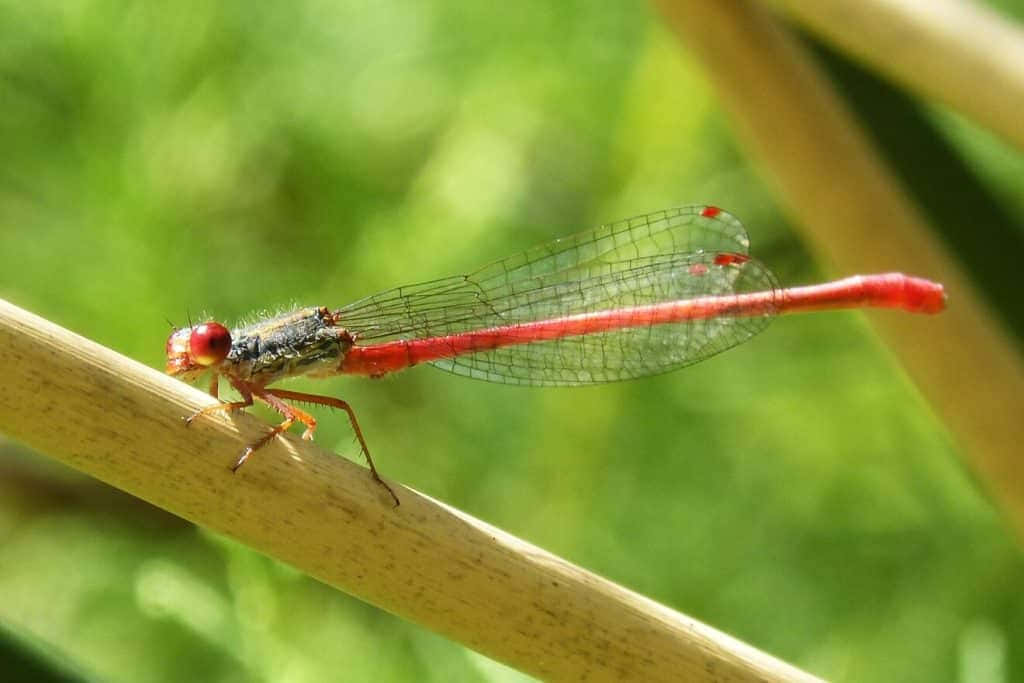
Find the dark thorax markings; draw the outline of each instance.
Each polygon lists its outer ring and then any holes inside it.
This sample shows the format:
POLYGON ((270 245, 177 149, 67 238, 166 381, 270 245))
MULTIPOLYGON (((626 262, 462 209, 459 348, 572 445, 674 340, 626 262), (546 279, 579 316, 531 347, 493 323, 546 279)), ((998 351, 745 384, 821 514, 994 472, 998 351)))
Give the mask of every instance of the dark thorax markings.
POLYGON ((233 343, 225 363, 229 373, 242 380, 264 386, 286 376, 328 374, 337 368, 339 362, 352 343, 351 337, 344 329, 336 326, 332 315, 326 308, 303 308, 237 329, 232 334, 233 343))

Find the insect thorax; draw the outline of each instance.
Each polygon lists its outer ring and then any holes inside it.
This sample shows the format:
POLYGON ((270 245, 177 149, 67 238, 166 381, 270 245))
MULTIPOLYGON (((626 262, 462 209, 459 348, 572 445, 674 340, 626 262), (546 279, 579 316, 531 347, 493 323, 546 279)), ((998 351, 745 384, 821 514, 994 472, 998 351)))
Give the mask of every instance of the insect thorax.
POLYGON ((292 311, 239 328, 232 333, 232 347, 225 362, 221 367, 221 372, 246 381, 266 385, 289 376, 329 374, 335 370, 345 353, 352 344, 351 336, 342 328, 336 326, 331 313, 325 308, 305 308, 292 311))

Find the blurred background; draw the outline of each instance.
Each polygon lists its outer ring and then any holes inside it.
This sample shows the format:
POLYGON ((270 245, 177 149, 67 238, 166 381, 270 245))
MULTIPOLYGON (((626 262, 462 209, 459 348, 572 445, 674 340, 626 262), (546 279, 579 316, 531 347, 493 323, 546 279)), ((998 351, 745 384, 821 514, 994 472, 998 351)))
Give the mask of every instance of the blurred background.
MULTIPOLYGON (((644 4, 521 2, 502 10, 468 0, 272 4, 77 0, 25 4, 0 1, 0 297, 161 370, 169 326, 208 315, 227 322, 295 303, 336 307, 387 287, 464 272, 551 238, 636 214, 693 202, 721 205, 746 222, 754 252, 788 285, 844 275, 817 261, 788 223, 771 188, 737 142, 703 68, 644 4)), ((749 344, 677 374, 584 389, 525 389, 477 382, 423 367, 382 380, 294 381, 288 388, 343 397, 354 405, 382 473, 825 678, 854 681, 1010 681, 1024 676, 1024 564, 1012 533, 965 465, 956 441, 860 313, 828 313, 781 319, 749 344)), ((348 597, 284 566, 0 438, 0 669, 29 680, 208 681, 438 680, 515 681, 525 677, 439 636, 348 597)), ((1024 158, 1000 138, 946 109, 908 98, 819 45, 839 89, 859 100, 866 127, 883 137, 917 141, 900 155, 910 186, 985 198, 983 226, 1022 239, 1024 158)), ((317 443, 359 460, 344 416, 323 412, 317 443)), ((941 231, 943 210, 918 197, 941 231)), ((1006 17, 1024 17, 1021 3, 1002 2, 1006 17)), ((1001 307, 1011 330, 1019 312, 1001 307)), ((930 320, 915 322, 926 339, 930 320)))

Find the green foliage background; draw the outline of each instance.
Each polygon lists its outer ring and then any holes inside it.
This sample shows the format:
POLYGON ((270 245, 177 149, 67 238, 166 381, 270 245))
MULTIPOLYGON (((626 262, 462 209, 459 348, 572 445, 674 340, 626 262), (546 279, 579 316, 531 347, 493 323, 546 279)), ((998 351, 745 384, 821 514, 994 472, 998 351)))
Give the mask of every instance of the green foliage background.
MULTIPOLYGON (((225 321, 295 303, 337 306, 385 287, 462 272, 550 238, 630 215, 684 203, 719 203, 746 221, 756 253, 789 285, 841 274, 813 262, 733 138, 704 75, 643 6, 525 1, 501 9, 468 0, 274 4, 73 0, 0 4, 0 296, 158 368, 169 326, 209 314, 225 321)), ((423 367, 377 383, 353 379, 292 383, 296 389, 343 396, 355 406, 382 472, 826 678, 853 681, 1007 680, 1024 669, 1020 554, 995 511, 963 468, 950 436, 858 313, 785 318, 748 345, 680 373, 623 384, 573 390, 528 390, 473 382, 423 367)), ((59 678, 132 681, 517 680, 519 675, 452 643, 327 588, 285 567, 0 440, 0 668, 59 678)), ((991 136, 943 112, 924 111, 1008 212, 1020 220, 1023 161, 991 136)), ((352 457, 357 452, 343 417, 323 414, 318 442, 352 457)))

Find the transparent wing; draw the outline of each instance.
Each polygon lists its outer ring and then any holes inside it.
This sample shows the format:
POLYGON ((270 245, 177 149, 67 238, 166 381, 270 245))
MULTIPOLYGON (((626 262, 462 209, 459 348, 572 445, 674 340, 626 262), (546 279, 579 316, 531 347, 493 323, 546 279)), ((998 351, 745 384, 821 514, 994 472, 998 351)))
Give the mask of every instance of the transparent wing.
MULTIPOLYGON (((560 239, 495 262, 471 274, 391 290, 360 300, 338 311, 339 323, 352 333, 360 344, 399 338, 441 337, 470 331, 707 296, 728 296, 743 292, 773 290, 778 286, 770 271, 746 255, 750 242, 739 220, 723 211, 697 206, 672 209, 629 219, 560 239), (720 259, 721 254, 739 255, 743 258, 720 259)), ((495 382, 534 385, 576 385, 620 380, 659 373, 699 361, 747 339, 768 325, 768 314, 754 317, 723 317, 655 325, 635 325, 629 328, 510 346, 467 354, 432 363, 454 373, 495 382)))

